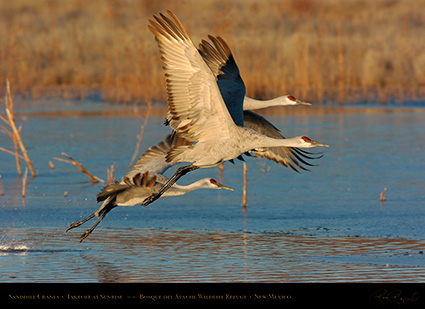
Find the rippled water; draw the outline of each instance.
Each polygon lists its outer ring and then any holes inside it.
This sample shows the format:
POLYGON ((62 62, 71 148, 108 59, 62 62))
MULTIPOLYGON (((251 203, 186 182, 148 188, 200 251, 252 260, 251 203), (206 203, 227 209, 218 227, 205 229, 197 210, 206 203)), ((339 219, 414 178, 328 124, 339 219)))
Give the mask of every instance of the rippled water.
MULTIPOLYGON (((81 227, 64 233, 70 223, 85 217, 98 209, 94 198, 104 185, 92 185, 89 179, 73 166, 51 159, 65 151, 97 176, 106 180, 106 170, 115 162, 115 177, 124 175, 134 149, 141 123, 140 118, 127 116, 54 117, 34 116, 17 117, 28 152, 38 172, 38 177, 28 180, 26 200, 20 197, 21 179, 17 178, 13 157, 0 151, 0 172, 4 195, 0 197, 0 282, 425 282, 425 201, 425 162, 423 158, 425 139, 425 114, 403 113, 382 114, 344 114, 277 116, 269 117, 288 137, 303 134, 331 145, 330 149, 322 149, 325 155, 311 171, 298 174, 275 163, 248 157, 248 208, 242 208, 242 163, 225 164, 222 183, 235 188, 235 192, 226 191, 200 190, 182 197, 161 199, 147 207, 118 207, 110 213, 89 238, 80 244, 79 237, 86 227, 81 227), (379 194, 384 188, 388 189, 385 204, 379 203, 379 194), (54 162, 55 170, 50 169, 48 161, 54 162)), ((141 149, 143 151, 166 136, 168 132, 159 118, 150 118, 141 149)), ((184 183, 203 177, 219 177, 218 168, 197 171, 180 180, 184 183)), ((5 135, 0 135, 0 144, 7 148, 13 148, 5 135)))
POLYGON ((322 236, 307 236, 290 234, 238 233, 203 231, 154 230, 135 228, 124 228, 120 229, 104 228, 83 245, 70 244, 70 235, 65 235, 61 229, 19 229, 16 234, 6 229, 3 243, 10 242, 8 249, 1 249, 3 280, 10 281, 42 282, 46 281, 85 282, 242 282, 336 282, 347 281, 354 282, 377 281, 423 282, 425 278, 423 254, 417 253, 423 248, 424 242, 417 240, 395 239, 386 239, 374 237, 322 236))

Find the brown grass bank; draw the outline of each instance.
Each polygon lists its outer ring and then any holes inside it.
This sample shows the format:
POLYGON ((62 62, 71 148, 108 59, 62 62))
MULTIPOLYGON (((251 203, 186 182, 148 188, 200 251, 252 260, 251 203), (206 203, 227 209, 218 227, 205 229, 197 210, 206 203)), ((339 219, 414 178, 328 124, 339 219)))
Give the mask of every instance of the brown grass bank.
POLYGON ((100 91, 103 100, 118 102, 144 102, 152 99, 164 100, 164 83, 158 51, 152 35, 147 29, 148 19, 154 14, 169 9, 175 12, 187 28, 195 44, 208 34, 219 35, 226 39, 232 48, 247 86, 248 95, 258 98, 267 98, 288 93, 318 103, 330 97, 337 102, 378 100, 384 102, 391 97, 401 101, 407 98, 425 97, 421 90, 425 85, 425 15, 423 11, 425 0, 263 0, 236 0, 230 1, 208 0, 153 1, 145 0, 96 0, 92 1, 72 0, 17 0, 0 2, 0 85, 4 85, 7 77, 16 92, 36 99, 42 96, 72 97, 83 98, 92 91, 100 91))

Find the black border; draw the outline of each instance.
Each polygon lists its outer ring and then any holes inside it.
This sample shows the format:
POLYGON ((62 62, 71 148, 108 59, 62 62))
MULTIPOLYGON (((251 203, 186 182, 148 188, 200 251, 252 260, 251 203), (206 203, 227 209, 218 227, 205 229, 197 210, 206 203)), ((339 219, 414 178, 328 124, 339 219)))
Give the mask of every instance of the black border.
POLYGON ((98 284, 72 283, 0 283, 0 303, 13 306, 27 304, 107 304, 146 305, 153 306, 157 305, 202 304, 237 304, 278 305, 284 307, 307 305, 332 305, 347 306, 360 305, 364 306, 371 305, 382 307, 392 306, 425 307, 425 284, 407 283, 334 283, 330 284, 324 283, 269 284, 265 283, 186 283, 179 284, 159 283, 102 283, 98 284))

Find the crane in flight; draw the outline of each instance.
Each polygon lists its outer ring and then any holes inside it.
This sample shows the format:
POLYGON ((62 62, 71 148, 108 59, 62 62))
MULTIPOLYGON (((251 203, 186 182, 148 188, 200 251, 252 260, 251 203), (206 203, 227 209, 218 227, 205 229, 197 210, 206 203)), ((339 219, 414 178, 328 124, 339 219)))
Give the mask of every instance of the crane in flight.
MULTIPOLYGON (((243 112, 237 102, 234 98, 240 96, 244 90, 245 86, 239 72, 239 69, 228 45, 221 37, 216 37, 209 35, 210 42, 202 39, 198 49, 202 57, 215 75, 220 92, 225 103, 233 119, 237 125, 250 128, 269 137, 281 139, 285 138, 275 126, 266 119, 251 111, 273 106, 306 105, 312 104, 297 99, 291 95, 287 95, 268 100, 256 100, 245 96, 243 103, 243 112)), ((263 157, 281 164, 287 167, 291 167, 294 171, 298 172, 295 166, 307 171, 299 162, 309 166, 313 165, 302 159, 320 159, 323 155, 313 153, 293 147, 283 147, 266 147, 264 151, 259 152, 254 150, 252 152, 255 156, 263 157), (318 155, 318 157, 310 156, 312 155, 318 155)))
MULTIPOLYGON (((138 160, 131 171, 127 173, 120 183, 116 181, 104 187, 102 191, 97 196, 97 202, 103 202, 99 209, 82 221, 77 221, 71 224, 66 231, 79 226, 93 218, 98 217, 97 222, 89 229, 82 234, 80 238, 80 242, 87 238, 110 211, 117 206, 133 206, 142 202, 146 198, 152 194, 159 191, 168 180, 163 174, 167 169, 175 164, 165 162, 165 157, 169 150, 174 146, 187 144, 187 142, 179 137, 175 134, 170 134, 159 144, 149 148, 138 160)), ((233 191, 235 190, 222 184, 211 178, 204 178, 187 185, 179 185, 175 182, 163 196, 180 196, 199 189, 223 189, 233 191)))
MULTIPOLYGON (((216 76, 218 86, 223 99, 233 119, 237 125, 247 127, 267 136, 280 139, 285 138, 275 126, 263 117, 251 111, 274 106, 311 105, 311 103, 300 100, 291 95, 285 95, 269 100, 257 100, 244 96, 243 107, 243 111, 241 111, 238 99, 245 93, 245 85, 240 75, 238 67, 230 49, 224 40, 220 37, 214 37, 209 35, 212 44, 205 40, 200 43, 198 50, 204 60, 216 76)), ((298 148, 281 146, 283 147, 266 147, 264 151, 259 152, 254 150, 250 152, 256 156, 263 157, 281 164, 287 167, 291 167, 294 171, 298 172, 297 167, 304 170, 309 170, 302 165, 315 166, 305 161, 305 159, 316 160, 324 156, 319 153, 312 153, 298 148)), ((164 125, 168 125, 172 114, 168 112, 164 125)), ((252 155, 248 152, 244 154, 249 156, 252 155)), ((243 160, 242 154, 238 159, 243 160)))
POLYGON ((259 100, 255 99, 245 96, 243 104, 243 110, 254 110, 266 108, 271 107, 282 106, 286 106, 303 105, 310 106, 311 104, 310 102, 306 102, 298 99, 291 95, 283 95, 285 96, 280 96, 272 99, 266 100, 259 100))
POLYGON ((241 110, 254 110, 277 106, 304 105, 311 105, 311 103, 300 100, 291 95, 280 96, 269 100, 258 100, 245 96, 246 89, 235 60, 229 47, 222 37, 207 36, 211 40, 212 44, 206 40, 202 40, 198 47, 199 52, 206 63, 216 77, 219 89, 224 101, 228 107, 232 117, 237 125, 239 124, 235 116, 241 114, 241 110), (242 92, 244 98, 241 102, 242 92))
MULTIPOLYGON (((191 164, 179 168, 161 189, 144 200, 142 204, 146 206, 157 199, 163 194, 181 177, 190 172, 200 168, 207 168, 216 166, 223 162, 236 158, 242 154, 252 150, 263 151, 265 147, 297 147, 308 148, 320 146, 328 147, 328 145, 312 140, 305 136, 283 139, 272 138, 245 127, 238 125, 232 118, 230 109, 224 102, 215 76, 203 59, 179 20, 172 12, 168 11, 170 18, 161 13, 159 17, 154 15, 156 21, 150 20, 149 29, 154 35, 158 45, 166 78, 167 100, 170 117, 169 126, 181 137, 188 141, 189 145, 175 146, 167 153, 166 161, 172 163, 191 162, 191 164)), ((232 97, 235 102, 234 106, 238 106, 242 112, 245 93, 245 87, 232 97)))

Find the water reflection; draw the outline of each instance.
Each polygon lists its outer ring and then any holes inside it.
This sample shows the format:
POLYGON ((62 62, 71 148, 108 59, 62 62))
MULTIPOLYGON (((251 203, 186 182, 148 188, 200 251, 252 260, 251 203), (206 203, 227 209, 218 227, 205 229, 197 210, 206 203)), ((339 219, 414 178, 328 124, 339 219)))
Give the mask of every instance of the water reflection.
POLYGON ((105 229, 102 234, 96 234, 83 245, 77 245, 69 239, 67 234, 57 234, 56 230, 49 233, 31 230, 13 232, 13 240, 2 237, 1 251, 3 264, 1 272, 2 281, 77 282, 347 282, 395 282, 399 281, 420 282, 425 281, 425 259, 421 251, 425 245, 424 241, 408 239, 392 239, 368 237, 324 237, 289 234, 230 233, 169 230, 127 229, 105 229), (24 256, 20 250, 11 250, 11 242, 17 248, 28 247, 24 256))
MULTIPOLYGON (((0 280, 4 282, 298 282, 394 282, 398 281, 421 282, 425 280, 424 241, 423 173, 425 162, 418 154, 423 152, 425 123, 423 114, 334 115, 287 117, 271 117, 272 122, 283 129, 284 135, 294 136, 301 131, 331 145, 316 167, 312 167, 312 172, 298 174, 269 162, 260 167, 256 158, 248 158, 248 208, 242 208, 242 164, 225 164, 222 183, 235 188, 236 192, 194 192, 183 197, 158 200, 154 205, 144 208, 115 209, 83 244, 77 243, 83 229, 63 233, 70 223, 91 213, 98 208, 95 199, 103 184, 95 186, 80 172, 70 172, 70 166, 57 166, 52 172, 47 162, 63 151, 77 157, 93 174, 105 178, 107 168, 115 162, 117 178, 124 174, 141 125, 136 117, 82 117, 29 117, 25 124, 24 139, 39 172, 37 177, 28 182, 25 205, 21 197, 21 180, 17 178, 12 156, 0 161, 4 195, 0 196, 0 253, 1 257, 0 280), (388 188, 385 205, 379 203, 379 194, 384 188, 388 188)), ((151 130, 146 131, 141 151, 154 144, 169 132, 162 124, 163 118, 150 119, 151 130)), ((183 184, 199 178, 219 175, 219 169, 206 169, 182 179, 183 184)))

